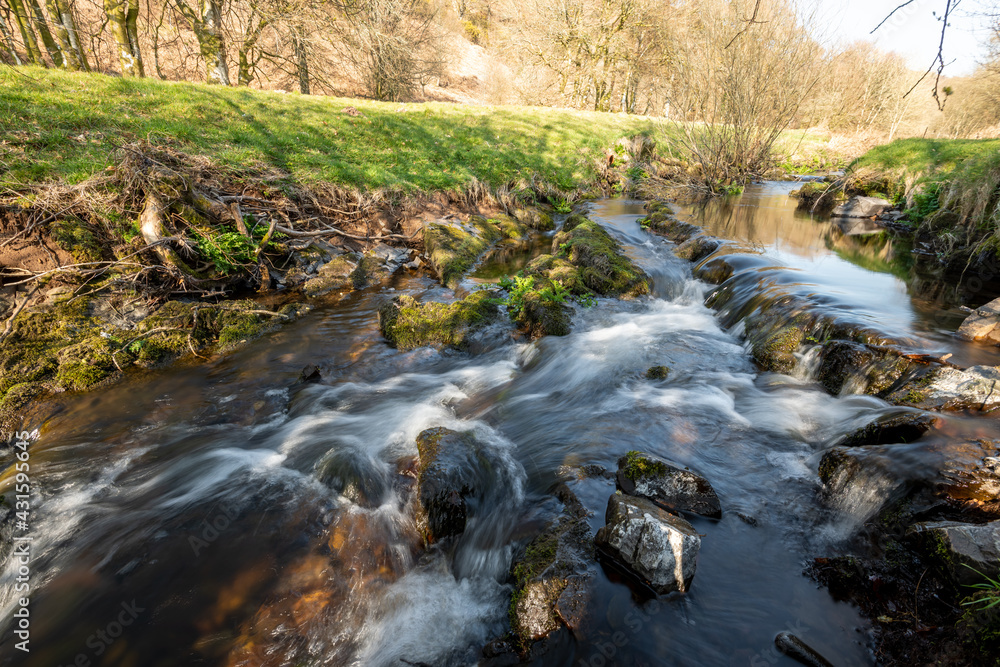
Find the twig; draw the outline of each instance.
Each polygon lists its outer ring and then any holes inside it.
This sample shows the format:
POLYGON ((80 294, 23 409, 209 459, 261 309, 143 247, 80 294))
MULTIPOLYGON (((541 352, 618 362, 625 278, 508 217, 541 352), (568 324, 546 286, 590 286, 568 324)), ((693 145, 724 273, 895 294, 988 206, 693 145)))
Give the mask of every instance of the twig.
POLYGON ((767 23, 766 21, 757 21, 756 18, 761 4, 761 0, 756 0, 753 12, 750 18, 746 22, 747 25, 734 36, 726 46, 725 49, 727 49, 742 35, 748 30, 751 25, 767 23))
POLYGON ((916 1, 917 0, 909 0, 899 5, 888 14, 869 34, 873 34, 883 25, 898 11, 902 9, 916 1))

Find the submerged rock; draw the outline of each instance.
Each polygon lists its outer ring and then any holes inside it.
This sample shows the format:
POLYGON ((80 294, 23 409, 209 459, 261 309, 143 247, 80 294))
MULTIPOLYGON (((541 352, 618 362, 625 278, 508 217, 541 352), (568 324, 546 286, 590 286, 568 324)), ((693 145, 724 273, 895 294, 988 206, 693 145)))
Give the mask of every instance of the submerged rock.
POLYGON ((780 633, 776 636, 774 641, 776 646, 780 652, 808 667, 833 667, 833 665, 814 649, 790 632, 785 631, 780 633))
POLYGON ((669 510, 690 512, 713 518, 720 518, 722 513, 718 496, 709 482, 704 478, 692 472, 672 466, 666 460, 654 455, 634 451, 630 452, 618 460, 617 485, 620 490, 628 495, 643 497, 669 510))
POLYGON ((534 643, 565 627, 571 631, 578 632, 585 619, 590 596, 590 586, 593 579, 593 542, 587 522, 587 511, 568 487, 562 483, 556 492, 563 504, 563 511, 543 531, 528 544, 523 554, 512 563, 511 573, 515 583, 509 610, 511 627, 521 653, 526 653, 534 643))
POLYGON ((884 416, 846 435, 843 441, 839 443, 843 446, 852 447, 914 442, 921 437, 940 422, 940 418, 924 413, 907 413, 884 416))
POLYGON ((615 493, 609 500, 606 516, 606 525, 598 531, 595 542, 604 554, 643 580, 657 593, 664 594, 676 591, 687 592, 695 573, 697 557, 700 546, 700 536, 687 521, 669 513, 649 500, 615 493))
POLYGON ((916 523, 908 531, 908 535, 915 540, 927 556, 937 563, 955 582, 966 585, 984 582, 984 575, 993 578, 1000 576, 1000 521, 979 525, 947 521, 916 523))
POLYGON ((418 435, 416 440, 419 456, 416 470, 417 480, 417 499, 416 516, 417 528, 427 544, 432 544, 445 538, 461 534, 465 529, 468 513, 467 499, 480 493, 478 486, 481 481, 481 468, 489 466, 488 455, 470 433, 462 433, 439 427, 425 430, 418 435))
POLYGON ((836 217, 867 218, 873 218, 891 208, 892 204, 884 199, 873 197, 858 196, 850 199, 849 201, 834 208, 830 215, 836 217))
POLYGON ((654 380, 663 380, 668 378, 670 372, 670 368, 665 366, 653 366, 646 370, 645 376, 647 379, 654 380))
POLYGON ((424 346, 445 345, 459 347, 465 344, 470 334, 495 320, 499 312, 498 305, 499 293, 483 290, 474 292, 463 299, 452 303, 418 302, 410 295, 402 295, 383 304, 379 309, 378 314, 380 331, 390 346, 403 350, 408 350, 424 346))
POLYGON ((699 235, 688 240, 675 248, 674 253, 678 258, 684 259, 693 262, 698 262, 715 252, 722 244, 720 240, 715 238, 699 235))
POLYGON ((907 381, 892 389, 887 398, 890 402, 908 405, 927 410, 977 410, 986 412, 1000 407, 1000 368, 991 366, 976 366, 964 370, 950 367, 934 368, 912 377, 907 381))

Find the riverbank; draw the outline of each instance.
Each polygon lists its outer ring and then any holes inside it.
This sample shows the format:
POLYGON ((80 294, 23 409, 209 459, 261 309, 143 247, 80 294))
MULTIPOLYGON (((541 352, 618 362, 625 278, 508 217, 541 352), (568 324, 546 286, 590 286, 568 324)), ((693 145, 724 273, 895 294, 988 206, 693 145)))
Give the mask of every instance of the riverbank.
POLYGON ((653 165, 652 121, 640 117, 539 108, 479 107, 448 104, 394 104, 21 68, 0 71, 0 223, 2 227, 0 317, 0 412, 11 420, 39 394, 87 389, 110 381, 132 368, 160 366, 180 357, 201 358, 222 353, 322 303, 384 280, 397 270, 438 272, 441 267, 424 253, 426 223, 439 220, 458 227, 507 213, 518 223, 493 225, 499 232, 460 250, 468 264, 501 240, 515 237, 581 199, 626 190, 640 175, 653 177, 674 165, 653 165))
POLYGON ((924 251, 936 255, 950 273, 976 275, 985 281, 995 278, 998 273, 1000 250, 1000 140, 936 140, 915 138, 898 140, 871 150, 850 165, 845 182, 846 189, 864 193, 885 195, 905 209, 905 221, 913 228, 918 242, 924 246, 924 251))

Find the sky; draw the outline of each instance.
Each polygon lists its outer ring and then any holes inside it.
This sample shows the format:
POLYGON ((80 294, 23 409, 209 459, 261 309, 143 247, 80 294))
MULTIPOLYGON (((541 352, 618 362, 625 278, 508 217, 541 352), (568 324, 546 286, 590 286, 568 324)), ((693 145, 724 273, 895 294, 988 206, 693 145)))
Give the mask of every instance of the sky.
MULTIPOLYGON (((822 28, 834 41, 848 42, 865 39, 874 41, 882 50, 895 52, 904 57, 912 70, 925 71, 934 61, 940 39, 941 23, 935 19, 933 12, 942 13, 946 4, 945 0, 916 0, 899 11, 872 35, 868 34, 904 0, 838 0, 832 3, 827 0, 807 0, 806 5, 815 4, 819 11, 822 28)), ((974 14, 983 10, 987 0, 961 0, 945 38, 945 61, 949 64, 945 71, 948 76, 970 75, 985 53, 984 43, 987 39, 986 18, 974 14)))

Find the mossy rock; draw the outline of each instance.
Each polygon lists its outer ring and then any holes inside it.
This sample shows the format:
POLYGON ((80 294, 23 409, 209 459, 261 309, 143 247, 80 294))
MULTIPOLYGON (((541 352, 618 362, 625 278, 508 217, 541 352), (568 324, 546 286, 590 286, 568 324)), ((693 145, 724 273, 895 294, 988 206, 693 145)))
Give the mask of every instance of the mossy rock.
POLYGON ((19 427, 28 407, 34 399, 45 392, 45 386, 39 382, 24 382, 15 385, 10 388, 0 401, 0 428, 6 431, 14 431, 19 427))
POLYGON ((564 230, 556 235, 553 242, 553 253, 568 258, 573 265, 579 268, 582 281, 587 288, 599 294, 607 296, 632 297, 648 294, 651 287, 651 280, 641 269, 621 253, 620 245, 598 224, 585 218, 568 231, 564 230))
MULTIPOLYGON (((360 264, 352 260, 354 256, 338 255, 322 266, 315 277, 307 281, 303 286, 303 292, 310 297, 318 297, 338 289, 342 289, 354 286, 354 273, 360 264)), ((362 273, 357 276, 360 282, 364 282, 362 268, 362 273)))
POLYGON ((789 325, 760 336, 752 336, 752 355, 754 359, 764 370, 781 373, 790 373, 794 368, 797 362, 793 354, 805 337, 805 331, 799 326, 789 325))
POLYGON ((533 276, 559 283, 571 293, 578 296, 593 294, 593 291, 586 286, 579 268, 567 259, 549 254, 545 254, 535 258, 523 270, 524 275, 533 276))
POLYGON ((514 586, 509 611, 511 629, 522 656, 527 654, 532 644, 565 627, 576 629, 582 621, 586 608, 592 574, 589 569, 593 556, 592 538, 586 521, 587 511, 566 485, 562 483, 555 494, 563 501, 563 512, 528 544, 523 554, 513 560, 511 570, 514 586))
POLYGON ((502 215, 498 215, 492 217, 487 220, 488 224, 494 226, 499 232, 502 238, 509 239, 522 239, 528 234, 528 226, 524 223, 513 217, 502 215))
POLYGON ((408 350, 420 347, 442 345, 461 347, 466 341, 470 334, 492 321, 498 314, 499 293, 483 290, 473 293, 461 300, 452 303, 418 302, 411 296, 404 295, 382 305, 379 310, 379 327, 388 344, 401 350, 408 350))
POLYGON ((490 247, 504 238, 519 238, 527 232, 526 226, 510 217, 502 215, 490 220, 480 216, 473 216, 466 224, 438 222, 427 224, 424 229, 424 242, 425 252, 443 285, 453 288, 490 247))
POLYGON ((532 337, 538 337, 547 335, 560 336, 568 335, 571 330, 571 310, 566 304, 543 299, 541 293, 536 290, 525 293, 521 310, 517 317, 517 322, 532 337))
POLYGON ((56 385, 68 390, 81 390, 89 388, 104 381, 117 372, 112 356, 116 348, 107 338, 97 335, 80 342, 63 348, 56 354, 59 363, 55 376, 56 385))
POLYGON ((698 262, 716 251, 723 244, 720 240, 710 237, 700 235, 689 239, 675 248, 674 253, 678 258, 693 262, 698 262))
POLYGON ((536 207, 516 208, 512 212, 513 217, 530 228, 539 231, 550 231, 556 228, 552 215, 536 207))
POLYGON ((359 258, 355 267, 348 276, 350 283, 354 289, 361 289, 370 285, 378 283, 388 277, 388 273, 383 264, 378 258, 372 255, 364 255, 359 258))
POLYGON ((668 378, 670 372, 670 368, 665 366, 653 366, 648 369, 645 374, 645 377, 650 380, 664 380, 668 378))

